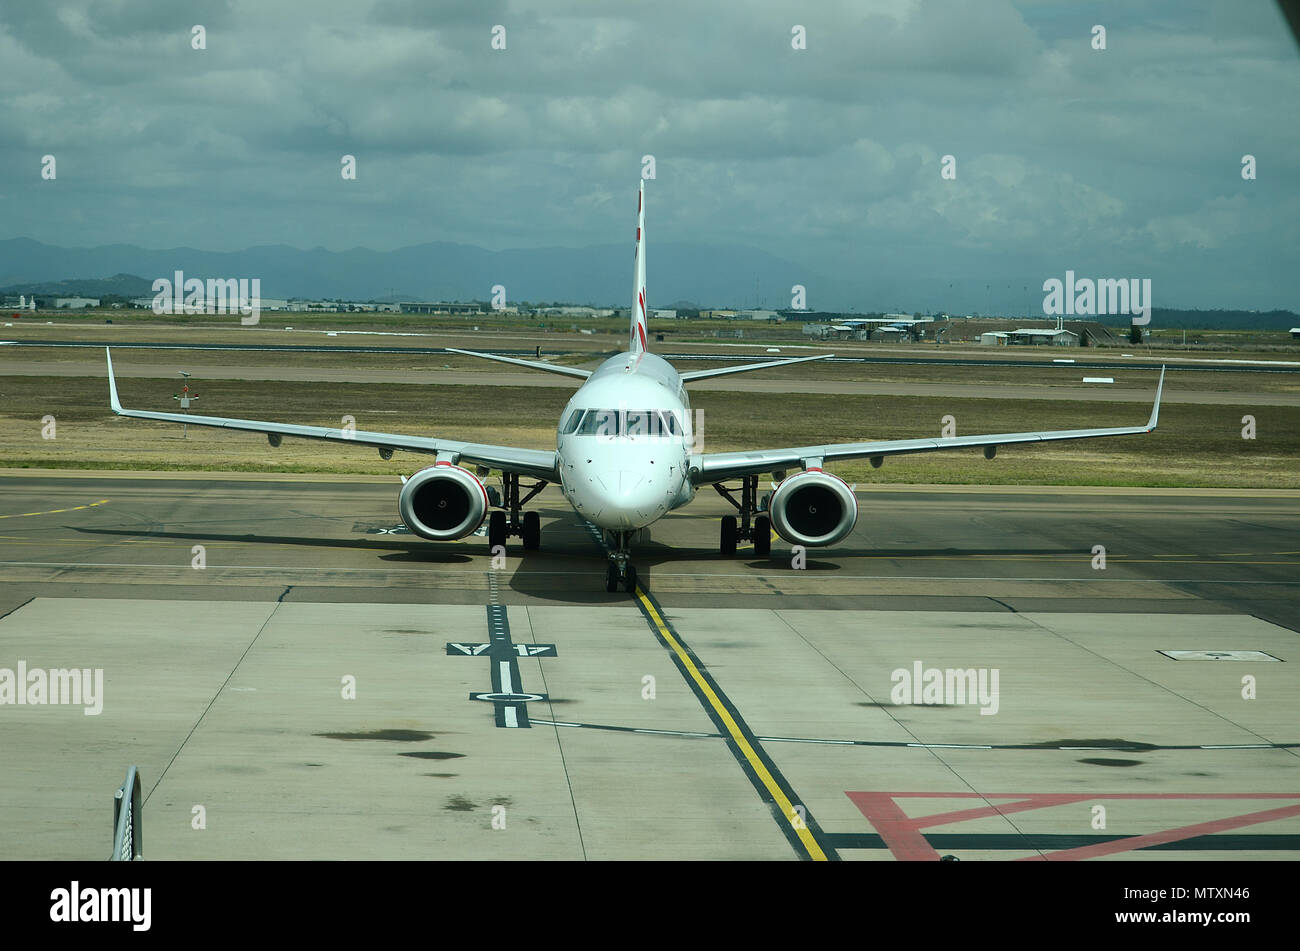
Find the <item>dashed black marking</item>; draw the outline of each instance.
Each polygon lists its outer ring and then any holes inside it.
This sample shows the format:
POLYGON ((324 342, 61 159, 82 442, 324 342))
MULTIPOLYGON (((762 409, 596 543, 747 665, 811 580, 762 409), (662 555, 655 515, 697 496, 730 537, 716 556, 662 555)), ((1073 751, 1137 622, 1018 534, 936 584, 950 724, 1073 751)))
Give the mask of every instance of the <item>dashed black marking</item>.
POLYGON ((496 726, 502 728, 531 728, 527 703, 548 700, 547 695, 524 691, 517 661, 520 656, 557 657, 555 644, 514 645, 511 639, 505 605, 491 604, 486 607, 489 638, 489 643, 446 643, 447 656, 485 656, 490 660, 491 692, 469 694, 471 700, 490 702, 494 705, 496 726))

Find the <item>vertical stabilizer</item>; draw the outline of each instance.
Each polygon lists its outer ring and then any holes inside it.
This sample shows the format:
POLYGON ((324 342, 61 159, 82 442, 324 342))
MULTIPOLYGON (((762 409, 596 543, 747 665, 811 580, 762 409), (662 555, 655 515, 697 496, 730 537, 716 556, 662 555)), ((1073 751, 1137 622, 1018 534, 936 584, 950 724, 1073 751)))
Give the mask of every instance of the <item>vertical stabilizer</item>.
POLYGON ((631 313, 629 350, 632 354, 648 351, 647 338, 646 278, 644 215, 644 178, 639 186, 634 273, 634 289, 631 313))

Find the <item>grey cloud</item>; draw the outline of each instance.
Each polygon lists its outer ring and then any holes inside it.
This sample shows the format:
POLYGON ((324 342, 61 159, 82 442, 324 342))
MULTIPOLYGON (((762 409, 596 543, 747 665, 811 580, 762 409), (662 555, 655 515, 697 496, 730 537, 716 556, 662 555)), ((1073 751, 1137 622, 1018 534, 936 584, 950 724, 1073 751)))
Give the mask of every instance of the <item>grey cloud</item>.
POLYGON ((1279 248, 1294 247, 1300 211, 1300 138, 1292 104, 1300 93, 1300 63, 1275 11, 1263 4, 1226 17, 1223 4, 1142 1, 1085 5, 838 0, 809 7, 776 0, 701 5, 680 0, 591 3, 568 0, 451 4, 390 0, 185 5, 96 1, 0 7, 0 156, 0 237, 27 235, 58 244, 132 241, 155 247, 187 243, 224 250, 263 244, 394 247, 432 240, 472 242, 491 248, 602 244, 625 237, 628 196, 647 152, 658 159, 648 229, 660 241, 752 242, 779 256, 838 273, 969 277, 986 271, 1007 287, 1066 260, 1151 268, 1218 306, 1297 306, 1279 248), (59 182, 38 181, 39 158, 48 151, 59 156, 59 182), (189 50, 189 25, 209 28, 209 50, 189 50), (1256 154, 1261 178, 1242 182, 1239 157, 1256 154), (340 180, 339 157, 357 155, 359 181, 340 180), (1107 25, 1108 50, 1090 50, 1091 23, 1107 25), (940 180, 939 157, 957 156, 958 180, 940 180), (490 49, 490 27, 507 26, 508 50, 490 49), (807 27, 808 50, 790 49, 790 28, 807 27))

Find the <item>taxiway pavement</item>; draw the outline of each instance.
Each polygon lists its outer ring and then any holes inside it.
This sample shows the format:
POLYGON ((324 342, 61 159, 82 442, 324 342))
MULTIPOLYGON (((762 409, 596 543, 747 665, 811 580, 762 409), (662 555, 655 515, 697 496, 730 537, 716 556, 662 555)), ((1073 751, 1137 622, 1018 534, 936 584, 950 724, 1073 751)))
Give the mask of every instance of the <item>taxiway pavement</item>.
POLYGON ((859 525, 847 542, 794 563, 784 542, 768 558, 719 556, 716 525, 726 503, 709 492, 657 524, 637 556, 642 594, 606 594, 600 544, 552 488, 539 496, 544 547, 492 565, 482 537, 437 546, 400 531, 396 480, 32 474, 0 475, 0 669, 103 669, 103 712, 88 717, 78 705, 0 704, 0 837, 10 858, 101 858, 109 854, 109 800, 129 764, 140 766, 144 787, 147 858, 858 859, 1300 858, 1300 492, 859 486, 859 525))

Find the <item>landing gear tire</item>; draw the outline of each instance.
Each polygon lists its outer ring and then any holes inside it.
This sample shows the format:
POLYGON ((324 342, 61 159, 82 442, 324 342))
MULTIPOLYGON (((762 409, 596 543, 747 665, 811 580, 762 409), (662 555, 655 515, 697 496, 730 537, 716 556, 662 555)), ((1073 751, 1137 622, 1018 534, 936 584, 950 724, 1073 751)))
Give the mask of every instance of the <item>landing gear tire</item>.
POLYGON ((607 566, 605 587, 607 592, 617 592, 619 579, 617 570, 615 565, 611 562, 607 566))
POLYGON ((637 571, 634 565, 628 565, 626 571, 626 576, 624 580, 624 590, 629 593, 634 593, 637 586, 637 571))
POLYGON ((736 551, 737 535, 737 522, 735 516, 726 516, 721 519, 720 538, 720 552, 723 557, 733 557, 736 551))
POLYGON ((537 550, 540 545, 540 518, 538 512, 530 511, 523 514, 522 535, 523 547, 527 550, 537 550))
POLYGON ((771 539, 770 518, 764 515, 756 516, 753 529, 754 536, 753 541, 755 555, 759 557, 766 557, 770 555, 771 539))
POLYGON ((488 532, 489 549, 494 549, 498 546, 505 547, 507 536, 507 519, 505 511, 492 511, 489 517, 488 532))

